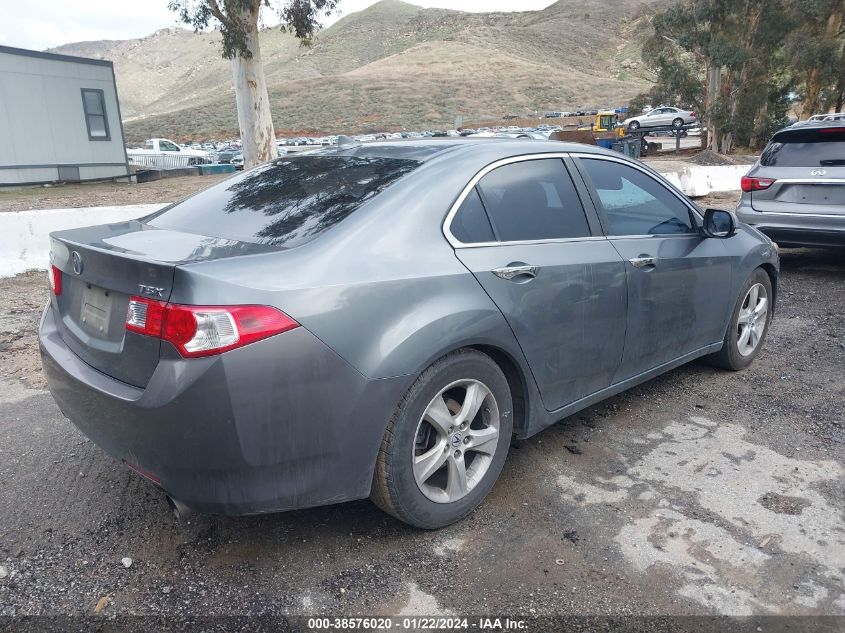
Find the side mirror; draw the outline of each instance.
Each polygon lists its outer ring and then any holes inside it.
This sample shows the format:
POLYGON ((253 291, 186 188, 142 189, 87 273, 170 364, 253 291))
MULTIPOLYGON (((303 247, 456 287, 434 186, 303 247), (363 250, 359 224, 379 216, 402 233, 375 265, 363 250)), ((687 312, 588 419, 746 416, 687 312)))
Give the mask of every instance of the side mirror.
POLYGON ((703 225, 703 232, 706 237, 719 238, 728 238, 732 236, 736 233, 736 221, 733 214, 726 210, 709 208, 705 210, 703 225))

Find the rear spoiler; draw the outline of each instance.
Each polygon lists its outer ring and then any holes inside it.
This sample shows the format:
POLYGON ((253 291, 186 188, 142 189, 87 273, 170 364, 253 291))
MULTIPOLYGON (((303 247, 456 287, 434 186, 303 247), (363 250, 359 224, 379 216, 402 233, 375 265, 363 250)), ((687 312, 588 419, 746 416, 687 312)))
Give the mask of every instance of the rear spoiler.
POLYGON ((786 128, 777 132, 771 139, 772 142, 802 143, 825 142, 840 142, 845 141, 845 125, 840 126, 807 126, 786 128))

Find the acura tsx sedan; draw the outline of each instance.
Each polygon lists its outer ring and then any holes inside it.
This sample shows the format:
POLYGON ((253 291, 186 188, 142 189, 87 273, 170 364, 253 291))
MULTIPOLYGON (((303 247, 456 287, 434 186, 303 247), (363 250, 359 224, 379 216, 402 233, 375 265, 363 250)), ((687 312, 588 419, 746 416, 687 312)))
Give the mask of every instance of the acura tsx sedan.
POLYGON ((385 511, 412 525, 434 529, 462 518, 483 501, 501 472, 513 436, 525 438, 574 412, 701 356, 732 371, 747 367, 760 352, 773 314, 779 265, 776 245, 725 210, 701 210, 645 165, 596 147, 548 141, 446 139, 374 144, 348 143, 307 155, 287 156, 254 168, 140 220, 56 232, 51 235, 51 299, 40 322, 40 348, 50 389, 65 416, 104 450, 164 490, 176 508, 227 514, 266 513, 370 497, 385 511))

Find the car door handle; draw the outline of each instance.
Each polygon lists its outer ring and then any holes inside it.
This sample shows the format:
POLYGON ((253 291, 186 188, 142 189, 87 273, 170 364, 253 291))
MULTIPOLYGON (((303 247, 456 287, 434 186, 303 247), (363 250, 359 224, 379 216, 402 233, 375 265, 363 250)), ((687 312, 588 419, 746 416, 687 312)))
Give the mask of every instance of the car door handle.
POLYGON ((539 267, 530 265, 509 265, 509 266, 493 269, 491 272, 498 277, 505 280, 512 280, 517 277, 524 276, 534 278, 539 271, 539 267))
POLYGON ((649 268, 654 268, 657 263, 657 258, 650 256, 641 256, 630 259, 629 262, 636 268, 644 269, 649 268))

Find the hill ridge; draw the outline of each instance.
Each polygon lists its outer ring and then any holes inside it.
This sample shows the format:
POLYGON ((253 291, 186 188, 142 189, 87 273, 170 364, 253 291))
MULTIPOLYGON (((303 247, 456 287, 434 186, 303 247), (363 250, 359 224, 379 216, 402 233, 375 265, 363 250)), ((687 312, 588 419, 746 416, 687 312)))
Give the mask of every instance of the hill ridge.
MULTIPOLYGON (((645 18, 666 4, 669 0, 620 0, 611 4, 603 0, 561 0, 539 11, 474 13, 445 9, 427 9, 399 0, 382 0, 361 11, 344 15, 333 25, 317 33, 311 47, 303 48, 292 36, 272 27, 262 30, 260 38, 275 126, 284 131, 354 132, 364 128, 402 129, 450 127, 456 115, 462 115, 465 121, 500 118, 505 114, 527 114, 549 109, 570 109, 619 105, 649 86, 649 82, 638 63, 640 46, 651 27, 645 18)), ((184 138, 219 137, 238 133, 229 62, 220 57, 218 31, 196 33, 174 25, 140 38, 69 43, 51 51, 114 61, 127 137, 137 141, 151 135, 184 138)))

